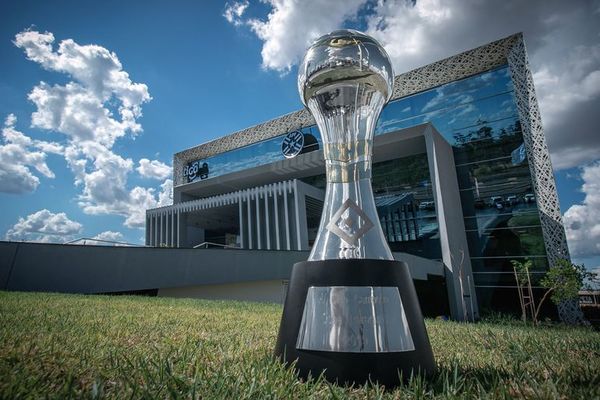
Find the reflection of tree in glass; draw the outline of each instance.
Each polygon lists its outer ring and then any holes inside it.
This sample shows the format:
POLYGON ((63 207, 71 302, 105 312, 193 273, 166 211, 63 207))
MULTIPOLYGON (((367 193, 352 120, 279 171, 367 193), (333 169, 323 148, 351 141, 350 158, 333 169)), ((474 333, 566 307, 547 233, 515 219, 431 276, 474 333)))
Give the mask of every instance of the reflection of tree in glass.
POLYGON ((522 228, 519 235, 522 248, 525 253, 523 254, 538 255, 542 255, 546 254, 541 228, 537 228, 540 224, 539 216, 536 214, 526 214, 522 215, 516 215, 511 217, 507 222, 507 226, 512 228, 523 227, 532 227, 530 228, 522 228))
POLYGON ((456 160, 458 164, 465 162, 470 162, 480 160, 492 159, 510 155, 523 141, 520 122, 518 120, 508 125, 504 126, 495 124, 496 128, 484 121, 477 121, 482 123, 466 131, 462 130, 454 133, 453 137, 455 141, 454 150, 456 160))
POLYGON ((373 173, 372 184, 374 192, 380 194, 384 193, 388 194, 413 191, 420 192, 428 187, 425 183, 429 182, 429 171, 427 158, 426 154, 417 154, 398 159, 381 162, 373 165, 373 173))

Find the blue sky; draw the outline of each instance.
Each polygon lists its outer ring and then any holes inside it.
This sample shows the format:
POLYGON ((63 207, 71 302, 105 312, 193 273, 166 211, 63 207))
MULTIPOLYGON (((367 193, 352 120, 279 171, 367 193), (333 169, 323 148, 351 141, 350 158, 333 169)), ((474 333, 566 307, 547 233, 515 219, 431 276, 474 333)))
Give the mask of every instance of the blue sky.
POLYGON ((270 0, 264 2, 172 1, 105 1, 1 2, 0 7, 0 122, 4 126, 0 155, 0 237, 11 239, 64 241, 75 237, 101 237, 139 243, 143 234, 140 218, 145 207, 168 203, 171 156, 178 151, 301 108, 296 86, 296 63, 309 42, 317 36, 340 27, 359 28, 375 36, 388 49, 397 74, 522 30, 525 36, 557 180, 559 196, 574 257, 592 267, 600 266, 600 145, 597 110, 600 105, 600 4, 596 1, 569 3, 559 1, 503 2, 462 0, 449 4, 435 0, 417 1, 415 5, 401 0, 380 1, 270 0), (84 102, 94 110, 88 114, 68 107, 84 102), (60 57, 59 44, 69 42, 71 51, 60 57), (102 130, 116 124, 120 127, 113 136, 102 130), (110 62, 100 62, 89 54, 104 54, 110 62), (121 113, 124 103, 127 115, 134 114, 125 124, 121 113), (93 71, 98 74, 88 78, 83 71, 93 71))

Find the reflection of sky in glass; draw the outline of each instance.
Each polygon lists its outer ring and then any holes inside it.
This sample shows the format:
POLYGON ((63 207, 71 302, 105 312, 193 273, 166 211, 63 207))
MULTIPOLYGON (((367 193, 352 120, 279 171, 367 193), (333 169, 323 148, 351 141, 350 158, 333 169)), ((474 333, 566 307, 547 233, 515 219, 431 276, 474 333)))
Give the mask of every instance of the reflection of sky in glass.
MULTIPOLYGON (((243 170, 257 166, 268 164, 285 159, 281 150, 281 143, 286 135, 285 134, 264 141, 223 153, 199 161, 200 165, 205 162, 209 165, 209 173, 208 178, 212 178, 234 172, 243 170)), ((316 126, 302 128, 300 131, 306 134, 312 134, 318 140, 319 148, 322 148, 322 142, 316 126)))
MULTIPOLYGON (((485 123, 489 126, 491 122, 516 118, 517 112, 513 92, 512 81, 507 67, 498 69, 469 78, 447 84, 437 88, 391 102, 384 109, 378 122, 375 134, 383 134, 428 122, 432 123, 436 128, 451 144, 455 143, 454 135, 461 130, 472 128, 485 123)), ((498 130, 511 122, 501 126, 496 125, 498 130)))
MULTIPOLYGON (((512 84, 508 67, 503 67, 463 80, 454 82, 414 95, 390 102, 383 110, 376 128, 375 135, 384 134, 424 123, 431 122, 442 135, 452 144, 456 144, 456 136, 469 137, 469 132, 474 131, 484 124, 492 128, 493 135, 497 136, 504 129, 509 129, 518 119, 512 84)), ((203 160, 199 160, 200 164, 207 162, 209 166, 209 178, 279 161, 285 158, 281 151, 281 143, 286 134, 277 137, 217 155, 203 160)), ((302 128, 302 133, 310 133, 316 137, 322 152, 322 142, 317 126, 302 128)))

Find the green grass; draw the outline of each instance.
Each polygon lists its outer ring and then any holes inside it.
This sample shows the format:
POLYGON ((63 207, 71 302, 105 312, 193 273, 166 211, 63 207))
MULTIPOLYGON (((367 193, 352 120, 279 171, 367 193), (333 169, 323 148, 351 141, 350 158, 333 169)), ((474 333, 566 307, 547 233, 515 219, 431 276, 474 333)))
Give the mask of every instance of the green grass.
POLYGON ((364 399, 387 398, 600 398, 600 333, 588 329, 557 326, 533 327, 509 320, 468 324, 428 320, 427 326, 439 370, 437 375, 428 380, 417 377, 393 391, 385 391, 379 386, 338 387, 319 379, 301 383, 292 371, 271 358, 282 308, 278 305, 249 303, 151 298, 12 293, 0 292, 0 398, 222 398, 226 399, 295 398, 351 398, 364 399))

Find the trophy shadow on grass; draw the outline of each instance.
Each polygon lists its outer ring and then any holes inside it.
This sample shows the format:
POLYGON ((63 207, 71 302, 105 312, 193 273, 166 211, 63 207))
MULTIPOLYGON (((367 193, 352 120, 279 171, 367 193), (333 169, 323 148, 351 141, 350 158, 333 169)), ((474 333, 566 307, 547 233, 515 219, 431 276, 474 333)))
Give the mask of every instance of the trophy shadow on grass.
POLYGON ((455 395, 472 394, 474 390, 488 393, 503 387, 512 396, 519 394, 517 390, 506 385, 515 376, 505 369, 492 366, 484 366, 478 367, 462 366, 456 363, 448 365, 437 365, 437 370, 427 375, 419 372, 405 377, 399 370, 399 379, 402 383, 392 386, 386 386, 370 380, 361 383, 339 382, 330 382, 325 376, 325 371, 317 376, 309 375, 305 377, 300 376, 296 366, 297 360, 290 363, 284 362, 265 354, 265 361, 269 360, 277 364, 277 368, 281 368, 292 373, 294 378, 305 384, 317 386, 321 384, 337 386, 343 389, 360 388, 367 391, 371 389, 376 391, 383 389, 388 392, 394 391, 429 394, 435 396, 449 394, 455 395))

